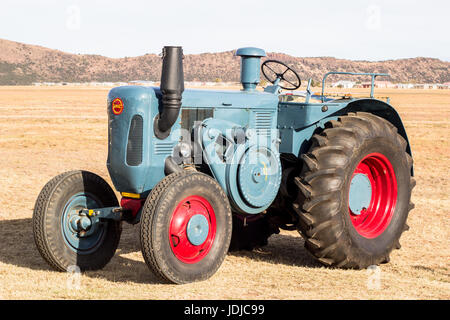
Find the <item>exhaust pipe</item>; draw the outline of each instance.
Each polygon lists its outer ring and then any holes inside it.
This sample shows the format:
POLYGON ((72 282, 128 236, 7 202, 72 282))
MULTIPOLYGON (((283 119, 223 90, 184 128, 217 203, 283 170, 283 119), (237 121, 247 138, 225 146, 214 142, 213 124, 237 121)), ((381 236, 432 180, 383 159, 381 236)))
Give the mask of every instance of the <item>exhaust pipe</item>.
POLYGON ((162 96, 162 108, 155 120, 154 127, 154 131, 157 138, 164 139, 168 137, 172 127, 179 115, 181 104, 182 94, 184 90, 183 57, 182 47, 176 46, 166 46, 163 48, 162 57, 163 61, 160 88, 162 96))

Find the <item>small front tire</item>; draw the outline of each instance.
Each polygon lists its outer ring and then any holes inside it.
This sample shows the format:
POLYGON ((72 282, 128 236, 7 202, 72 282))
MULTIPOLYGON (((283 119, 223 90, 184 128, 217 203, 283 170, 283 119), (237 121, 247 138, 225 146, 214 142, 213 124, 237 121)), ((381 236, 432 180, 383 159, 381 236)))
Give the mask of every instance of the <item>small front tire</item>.
POLYGON ((87 235, 82 236, 70 228, 70 218, 82 209, 118 206, 116 196, 108 184, 99 176, 87 171, 71 171, 59 175, 50 180, 41 191, 36 201, 32 219, 34 239, 38 250, 51 267, 59 271, 66 271, 71 267, 76 266, 82 270, 95 270, 103 268, 114 255, 120 240, 121 232, 121 222, 107 221, 99 223, 87 235))
POLYGON ((164 281, 179 284, 205 280, 212 276, 218 269, 226 256, 230 243, 232 227, 232 218, 231 209, 226 195, 218 183, 210 177, 201 173, 189 173, 181 172, 168 175, 157 184, 148 197, 143 208, 141 223, 141 248, 143 256, 150 270, 159 278, 164 281))

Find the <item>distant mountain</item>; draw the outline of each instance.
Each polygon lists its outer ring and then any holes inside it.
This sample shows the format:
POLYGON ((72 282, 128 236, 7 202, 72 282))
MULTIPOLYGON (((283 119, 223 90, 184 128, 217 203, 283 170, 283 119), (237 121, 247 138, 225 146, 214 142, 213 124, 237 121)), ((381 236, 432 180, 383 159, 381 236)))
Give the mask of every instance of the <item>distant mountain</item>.
MULTIPOLYGON (((38 46, 24 44, 7 40, 0 39, 0 85, 24 85, 36 82, 113 82, 139 80, 160 80, 161 58, 155 54, 148 54, 138 57, 110 58, 98 55, 71 54, 38 46)), ((280 53, 268 53, 268 58, 280 60, 290 65, 301 75, 302 79, 313 78, 316 82, 320 81, 324 73, 330 71, 375 72, 390 73, 391 79, 382 79, 394 82, 441 83, 450 82, 450 62, 442 61, 438 59, 421 57, 417 58, 380 61, 376 62, 364 61, 356 61, 326 57, 295 57, 280 53)), ((239 81, 240 59, 234 56, 234 51, 217 53, 187 54, 184 61, 185 81, 239 81)), ((368 80, 366 77, 357 80, 368 80)), ((333 81, 340 78, 334 76, 333 81)))

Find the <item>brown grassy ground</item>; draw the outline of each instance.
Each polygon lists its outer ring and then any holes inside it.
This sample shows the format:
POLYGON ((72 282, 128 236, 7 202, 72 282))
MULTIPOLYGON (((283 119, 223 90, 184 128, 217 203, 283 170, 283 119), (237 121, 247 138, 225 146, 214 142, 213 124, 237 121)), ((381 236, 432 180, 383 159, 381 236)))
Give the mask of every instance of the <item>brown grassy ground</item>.
POLYGON ((391 263, 381 266, 381 289, 369 289, 367 285, 369 275, 368 271, 335 270, 322 267, 311 258, 303 247, 303 239, 295 232, 287 232, 271 237, 268 246, 256 252, 244 252, 229 254, 219 271, 208 281, 180 286, 159 284, 148 270, 141 256, 138 239, 138 226, 124 225, 124 232, 117 254, 103 270, 85 273, 81 277, 81 290, 67 288, 68 275, 51 270, 37 252, 32 236, 31 219, 34 202, 40 190, 49 179, 61 172, 73 169, 82 169, 94 171, 109 180, 105 165, 107 149, 107 127, 105 101, 108 88, 74 88, 0 87, 0 299, 64 299, 68 298, 85 299, 301 299, 450 299, 449 244, 449 209, 450 135, 450 91, 378 90, 379 95, 390 95, 405 123, 414 154, 417 186, 414 190, 413 201, 416 205, 409 218, 410 231, 404 234, 401 241, 403 247, 392 254, 391 263))

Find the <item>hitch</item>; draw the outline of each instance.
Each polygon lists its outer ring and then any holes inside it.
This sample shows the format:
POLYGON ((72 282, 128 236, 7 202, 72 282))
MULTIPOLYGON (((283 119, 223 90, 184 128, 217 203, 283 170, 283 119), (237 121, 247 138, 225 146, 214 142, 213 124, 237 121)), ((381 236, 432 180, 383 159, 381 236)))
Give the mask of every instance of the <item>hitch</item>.
POLYGON ((80 233, 84 233, 89 231, 92 227, 98 223, 102 223, 102 220, 111 220, 118 221, 127 220, 131 215, 130 210, 125 209, 121 207, 104 207, 106 208, 84 209, 80 210, 78 215, 71 218, 70 223, 71 227, 76 231, 80 233))
POLYGON ((92 219, 109 219, 117 221, 123 220, 123 214, 129 211, 127 210, 126 210, 121 207, 104 207, 106 208, 86 209, 82 209, 80 213, 80 214, 84 214, 92 219))

